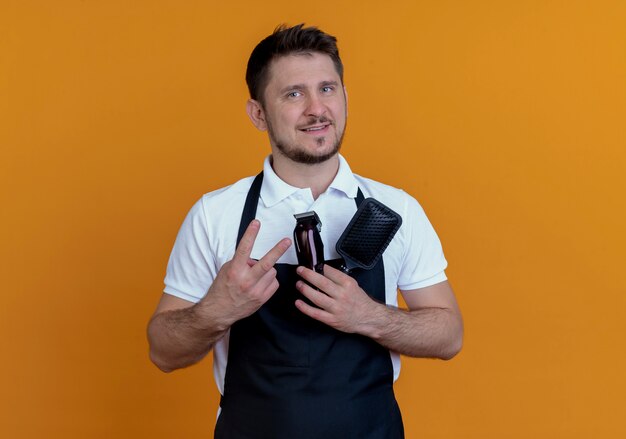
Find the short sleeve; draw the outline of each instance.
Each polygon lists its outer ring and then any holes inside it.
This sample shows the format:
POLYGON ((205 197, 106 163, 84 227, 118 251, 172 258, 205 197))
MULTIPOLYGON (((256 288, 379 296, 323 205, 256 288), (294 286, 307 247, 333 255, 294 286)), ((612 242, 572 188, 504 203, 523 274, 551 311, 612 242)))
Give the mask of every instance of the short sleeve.
POLYGON ((203 202, 201 198, 191 209, 187 215, 179 231, 169 259, 166 274, 164 292, 195 303, 205 295, 213 281, 215 273, 215 259, 210 250, 207 223, 203 207, 203 202))
POLYGON ((406 209, 403 216, 403 226, 407 227, 406 234, 407 240, 402 264, 398 281, 398 287, 404 291, 427 287, 447 280, 444 270, 447 266, 440 240, 421 206, 413 197, 407 196, 406 209))

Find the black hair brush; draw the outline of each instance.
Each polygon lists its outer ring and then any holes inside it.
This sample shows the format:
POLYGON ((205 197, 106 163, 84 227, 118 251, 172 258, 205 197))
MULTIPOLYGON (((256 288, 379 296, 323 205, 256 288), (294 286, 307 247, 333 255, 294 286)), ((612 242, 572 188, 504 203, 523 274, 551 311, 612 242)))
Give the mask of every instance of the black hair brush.
POLYGON ((380 202, 372 198, 367 198, 361 204, 336 244, 336 251, 345 259, 341 270, 348 272, 357 267, 368 270, 374 267, 400 227, 402 222, 400 215, 380 202))

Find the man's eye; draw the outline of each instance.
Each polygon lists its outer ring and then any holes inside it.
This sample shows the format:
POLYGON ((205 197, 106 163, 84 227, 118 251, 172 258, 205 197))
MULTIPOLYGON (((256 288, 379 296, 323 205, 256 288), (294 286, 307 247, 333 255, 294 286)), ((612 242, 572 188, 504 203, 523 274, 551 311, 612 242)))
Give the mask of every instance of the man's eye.
POLYGON ((333 87, 329 86, 326 86, 322 88, 322 91, 326 93, 333 91, 333 87))
POLYGON ((302 94, 301 93, 297 91, 293 91, 293 92, 288 93, 288 97, 298 97, 302 94))

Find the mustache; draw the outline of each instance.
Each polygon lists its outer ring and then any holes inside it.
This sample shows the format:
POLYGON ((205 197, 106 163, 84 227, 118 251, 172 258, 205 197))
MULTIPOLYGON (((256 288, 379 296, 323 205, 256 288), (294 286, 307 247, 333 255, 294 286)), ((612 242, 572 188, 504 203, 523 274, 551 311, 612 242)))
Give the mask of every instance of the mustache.
POLYGON ((304 127, 319 124, 325 123, 329 123, 334 126, 334 121, 326 116, 323 115, 318 117, 316 116, 309 116, 306 121, 302 126, 304 127))

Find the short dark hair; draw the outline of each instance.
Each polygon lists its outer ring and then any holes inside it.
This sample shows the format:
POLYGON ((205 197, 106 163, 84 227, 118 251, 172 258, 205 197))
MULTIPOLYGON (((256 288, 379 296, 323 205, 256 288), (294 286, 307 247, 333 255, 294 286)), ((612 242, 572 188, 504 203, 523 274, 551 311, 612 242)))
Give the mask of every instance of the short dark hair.
POLYGON ((289 28, 284 24, 277 27, 274 32, 259 43, 252 52, 247 65, 246 80, 251 98, 263 103, 263 94, 268 81, 268 72, 271 62, 276 58, 293 54, 308 54, 316 52, 328 55, 333 61, 335 68, 343 84, 343 66, 336 43, 337 39, 333 36, 325 33, 316 27, 304 27, 304 23, 289 28))

